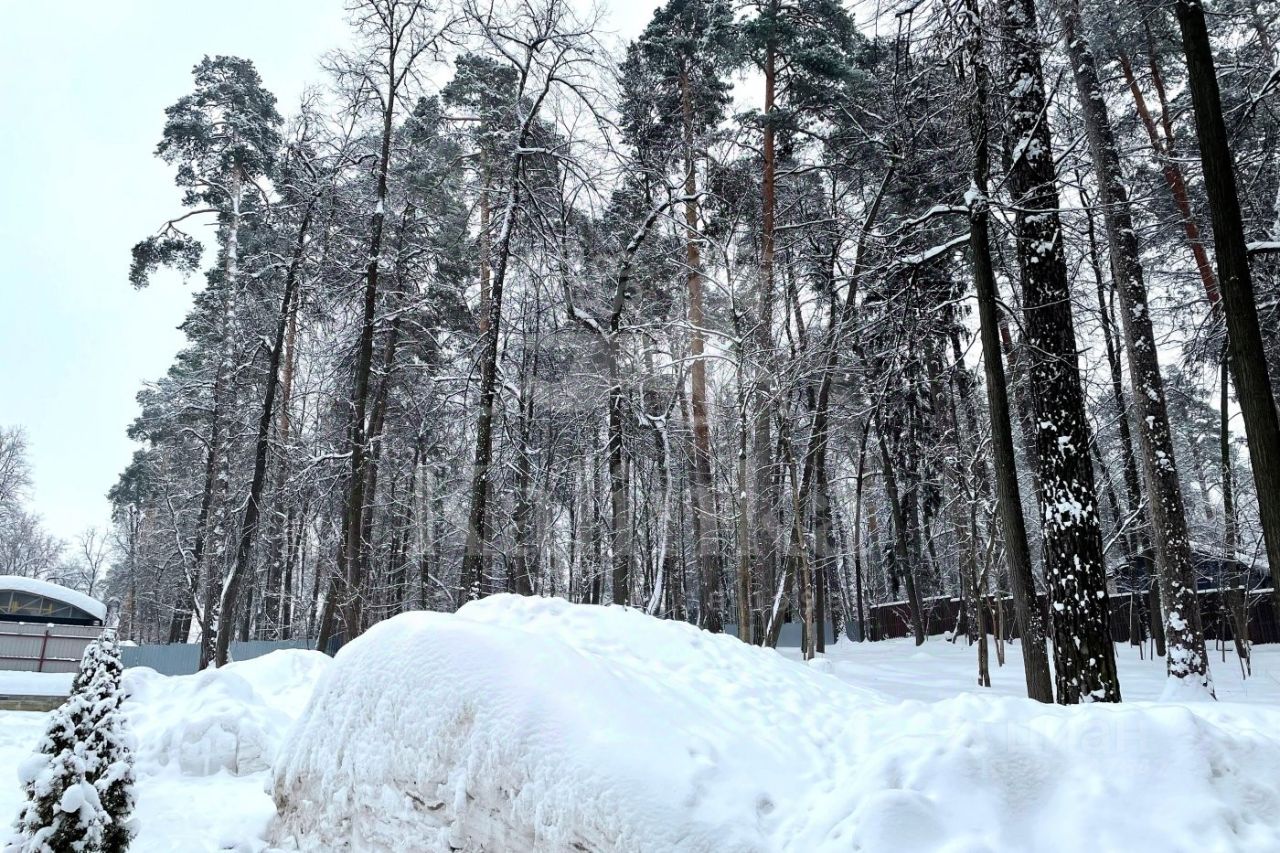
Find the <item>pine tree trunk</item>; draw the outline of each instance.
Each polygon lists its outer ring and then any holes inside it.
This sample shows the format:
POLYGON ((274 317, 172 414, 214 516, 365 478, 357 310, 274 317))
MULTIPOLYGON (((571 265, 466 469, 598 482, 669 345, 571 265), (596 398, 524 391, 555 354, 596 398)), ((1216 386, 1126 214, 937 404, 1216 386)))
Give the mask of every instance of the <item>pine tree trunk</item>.
POLYGON ((1046 118, 1047 108, 1034 0, 1006 0, 1002 25, 1007 63, 1005 79, 1009 101, 1010 192, 1017 211, 1015 230, 1035 415, 1046 574, 1052 607, 1057 701, 1067 704, 1085 701, 1120 701, 1120 693, 1109 626, 1105 568, 1085 410, 1058 209, 1057 179, 1046 118))
POLYGON ((1273 603, 1280 608, 1280 424, 1269 378, 1251 277, 1234 170, 1204 12, 1199 0, 1175 0, 1174 6, 1181 29, 1208 200, 1212 219, 1219 285, 1228 333, 1230 361, 1246 432, 1267 556, 1273 580, 1273 603))
MULTIPOLYGON (((705 357, 704 312, 702 291, 701 250, 692 100, 687 69, 682 68, 680 80, 685 162, 684 199, 687 307, 690 339, 690 412, 692 423, 692 481, 693 527, 695 555, 702 587, 715 590, 720 584, 720 563, 717 551, 716 519, 710 507, 712 483, 710 433, 708 422, 707 377, 705 357)), ((739 601, 739 638, 750 643, 750 619, 744 617, 744 602, 739 601)), ((742 597, 742 578, 739 578, 739 597, 742 597)))
POLYGON ((520 169, 521 155, 513 156, 507 201, 504 210, 488 310, 488 326, 481 337, 481 370, 475 450, 472 469, 471 504, 468 519, 465 550, 460 573, 461 598, 463 602, 481 597, 487 567, 486 550, 489 541, 488 488, 492 458, 492 436, 497 396, 498 343, 501 317, 503 292, 514 227, 520 204, 520 169))
POLYGON ((286 274, 284 289, 266 374, 266 385, 255 444, 253 472, 233 566, 223 585, 218 609, 220 617, 215 652, 215 664, 220 667, 227 663, 231 633, 240 587, 249 569, 249 562, 261 515, 261 502, 265 485, 270 446, 270 437, 285 339, 313 210, 319 196, 313 196, 298 229, 290 265, 286 274))
POLYGON ((1157 560, 1157 573, 1165 608, 1168 672, 1173 678, 1196 684, 1213 694, 1201 624, 1187 523, 1175 457, 1166 401, 1131 208, 1121 172, 1119 152, 1104 101, 1095 58, 1081 30, 1079 0, 1059 0, 1066 44, 1076 84, 1079 106, 1097 179, 1124 331, 1153 525, 1152 530, 1157 560))
MULTIPOLYGON (((773 47, 768 46, 765 53, 764 74, 764 120, 762 150, 761 254, 758 287, 758 315, 753 334, 757 358, 755 379, 751 399, 753 480, 754 484, 753 525, 753 568, 761 578, 761 585, 772 594, 778 571, 778 542, 777 531, 778 493, 771 420, 773 409, 771 371, 773 348, 776 184, 776 135, 775 120, 776 57, 773 47)), ((775 628, 780 629, 781 621, 774 619, 775 628)), ((776 642, 771 635, 770 645, 776 642)))
MULTIPOLYGON (((1216 307, 1220 299, 1216 278, 1196 220, 1192 210, 1189 192, 1181 168, 1173 155, 1173 140, 1170 135, 1162 139, 1138 82, 1128 55, 1121 49, 1118 56, 1120 66, 1134 102, 1136 111, 1146 132, 1162 174, 1181 219, 1183 230, 1193 254, 1198 273, 1210 304, 1216 307)), ((1162 115, 1166 123, 1166 133, 1172 126, 1168 116, 1162 115)))
MULTIPOLYGON (((223 351, 214 384, 213 416, 215 441, 218 433, 218 420, 225 402, 222 398, 231 380, 233 357, 231 346, 236 324, 236 285, 239 267, 239 230, 242 218, 241 203, 243 176, 238 169, 232 169, 229 188, 230 208, 223 250, 223 271, 224 302, 222 320, 223 351)), ((206 534, 215 548, 217 560, 205 558, 206 566, 203 589, 205 625, 202 632, 199 668, 203 669, 216 658, 218 645, 223 634, 231 635, 234 614, 223 614, 219 605, 225 590, 221 529, 215 521, 206 534)), ((216 490, 225 493, 227 486, 227 474, 224 468, 221 476, 215 475, 216 490)), ((224 462, 229 467, 229 455, 224 462)))
POLYGON ((221 450, 221 374, 216 378, 213 394, 214 404, 211 415, 210 437, 206 450, 206 459, 204 483, 200 508, 195 527, 195 540, 193 546, 193 574, 199 581, 199 589, 203 600, 197 615, 201 630, 198 669, 203 670, 213 661, 214 655, 215 630, 213 622, 216 598, 213 570, 207 565, 209 561, 205 554, 210 533, 210 521, 217 478, 218 461, 221 450))
POLYGON ((965 0, 972 28, 966 33, 967 49, 975 76, 975 99, 970 127, 975 149, 974 185, 977 191, 970 209, 970 235, 992 438, 992 450, 998 510, 1005 542, 1005 551, 1016 619, 1023 648, 1024 673, 1028 697, 1043 702, 1053 702, 1053 690, 1045 645, 1045 633, 1038 606, 1019 486, 1007 386, 1001 350, 996 279, 990 246, 987 192, 989 162, 987 115, 987 97, 990 79, 983 54, 982 35, 977 0, 965 0))

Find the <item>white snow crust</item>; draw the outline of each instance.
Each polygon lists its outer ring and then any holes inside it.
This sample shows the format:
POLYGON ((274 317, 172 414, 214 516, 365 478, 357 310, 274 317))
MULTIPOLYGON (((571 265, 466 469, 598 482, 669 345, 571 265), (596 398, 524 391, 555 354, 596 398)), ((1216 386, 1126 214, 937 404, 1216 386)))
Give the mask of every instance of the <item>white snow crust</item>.
POLYGON ((1280 844, 1280 708, 1220 703, 1053 707, 1021 699, 965 694, 938 702, 900 701, 836 678, 831 660, 807 668, 772 652, 622 608, 572 605, 560 600, 497 596, 467 605, 456 614, 409 613, 380 624, 338 653, 276 759, 273 790, 278 812, 270 840, 286 849, 350 851, 795 851, 1140 851, 1279 850, 1280 844))

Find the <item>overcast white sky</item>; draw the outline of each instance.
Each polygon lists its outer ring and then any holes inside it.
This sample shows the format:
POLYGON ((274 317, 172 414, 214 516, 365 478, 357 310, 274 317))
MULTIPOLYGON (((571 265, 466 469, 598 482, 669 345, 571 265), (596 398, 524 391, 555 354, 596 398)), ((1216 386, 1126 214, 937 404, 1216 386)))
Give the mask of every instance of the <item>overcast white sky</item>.
MULTIPOLYGON (((87 526, 109 521, 106 493, 135 449, 124 433, 136 413, 135 396, 142 384, 163 374, 183 340, 176 328, 189 308, 192 287, 175 276, 157 276, 149 290, 134 291, 126 281, 130 247, 180 208, 171 169, 152 155, 163 123, 163 110, 190 88, 190 69, 205 54, 232 54, 252 59, 286 114, 307 84, 321 81, 317 57, 348 40, 342 0, 215 0, 203 3, 168 0, 65 0, 61 2, 0 1, 0 279, 0 425, 26 428, 34 477, 34 504, 54 533, 69 540, 87 526)), ((628 38, 640 32, 656 0, 606 1, 609 28, 628 38)))

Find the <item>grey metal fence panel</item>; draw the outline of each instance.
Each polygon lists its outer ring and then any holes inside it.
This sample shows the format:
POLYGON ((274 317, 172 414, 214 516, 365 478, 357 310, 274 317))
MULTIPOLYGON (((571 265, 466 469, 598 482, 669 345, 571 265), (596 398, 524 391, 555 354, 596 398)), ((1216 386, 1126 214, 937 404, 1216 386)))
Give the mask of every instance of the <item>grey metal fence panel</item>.
POLYGON ((199 657, 199 648, 197 644, 168 644, 166 645, 126 645, 121 648, 122 661, 125 667, 147 667, 165 675, 179 675, 193 673, 197 670, 199 657))
POLYGON ((43 635, 22 635, 6 633, 0 634, 0 663, 7 669, 37 671, 37 663, 41 646, 43 639, 43 635))
MULTIPOLYGON (((777 646, 783 648, 800 648, 802 643, 803 627, 800 622, 784 622, 780 627, 777 646)), ((835 642, 833 627, 830 623, 824 623, 823 628, 825 639, 825 644, 831 644, 835 642)), ((738 631, 736 623, 725 623, 722 628, 724 633, 736 636, 738 631)))
POLYGON ((0 622, 0 669, 39 672, 76 672, 86 646, 103 632, 101 627, 17 622, 0 622))
MULTIPOLYGON (((199 644, 148 644, 122 647, 122 659, 125 667, 149 667, 164 675, 185 675, 197 672, 199 657, 199 644)), ((315 644, 315 640, 300 639, 284 641, 263 641, 231 642, 228 655, 232 661, 248 660, 282 649, 312 649, 315 644)))
POLYGON ((314 649, 316 641, 312 639, 297 639, 284 641, 266 641, 260 640, 241 642, 231 642, 230 647, 230 659, 236 661, 252 659, 282 649, 314 649))

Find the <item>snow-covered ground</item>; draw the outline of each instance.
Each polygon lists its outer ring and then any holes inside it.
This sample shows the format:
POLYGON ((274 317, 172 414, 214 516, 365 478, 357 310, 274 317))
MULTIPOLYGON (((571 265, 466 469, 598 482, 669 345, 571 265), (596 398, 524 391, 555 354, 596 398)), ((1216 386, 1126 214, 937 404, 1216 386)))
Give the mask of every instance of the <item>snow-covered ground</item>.
MULTIPOLYGON (((282 652, 196 676, 169 679, 145 670, 129 670, 130 714, 139 742, 139 851, 234 851, 293 850, 463 850, 886 851, 1273 851, 1280 844, 1280 647, 1256 648, 1253 677, 1243 682, 1233 655, 1212 657, 1219 703, 1160 704, 1164 665, 1117 646, 1125 705, 1048 708, 1023 699, 1019 647, 1010 645, 1003 669, 991 658, 994 688, 976 687, 974 647, 933 639, 918 649, 908 641, 836 645, 815 664, 623 610, 499 596, 466 606, 458 615, 408 614, 376 627, 331 662, 311 652, 282 652)), ((44 714, 0 712, 0 771, 17 765, 39 737, 44 714)), ((16 815, 21 791, 14 780, 0 780, 0 821, 16 815)))
POLYGON ((69 694, 74 673, 52 673, 6 670, 0 670, 0 696, 65 696, 69 694))
MULTIPOLYGON (((911 639, 858 643, 843 640, 829 648, 825 660, 830 662, 830 671, 841 680, 870 688, 897 699, 935 701, 966 692, 1013 697, 1026 696, 1021 649, 1017 642, 1006 644, 1006 666, 998 667, 994 642, 988 643, 992 688, 977 687, 977 648, 962 639, 954 644, 934 636, 918 648, 911 639)), ((1229 645, 1226 651, 1210 645, 1210 668, 1220 702, 1262 703, 1280 708, 1280 643, 1253 647, 1252 677, 1243 679, 1238 659, 1229 645)), ((1119 643, 1114 647, 1124 701, 1156 701, 1166 684, 1163 658, 1152 660, 1148 646, 1140 658, 1138 648, 1119 643)), ((781 654, 799 662, 800 649, 780 649, 781 654)))

